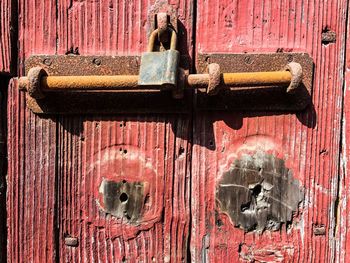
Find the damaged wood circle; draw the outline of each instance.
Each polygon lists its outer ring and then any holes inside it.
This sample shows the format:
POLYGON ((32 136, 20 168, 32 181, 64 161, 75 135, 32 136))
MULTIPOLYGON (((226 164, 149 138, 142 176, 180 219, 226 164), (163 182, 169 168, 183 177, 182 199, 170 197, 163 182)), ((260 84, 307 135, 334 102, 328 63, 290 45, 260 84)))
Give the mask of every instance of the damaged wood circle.
MULTIPOLYGON (((94 157, 95 161, 91 163, 87 173, 86 178, 90 178, 94 183, 91 194, 85 194, 91 197, 90 202, 94 203, 93 209, 86 212, 88 217, 92 218, 92 224, 97 227, 108 227, 108 235, 110 238, 121 237, 126 240, 136 237, 140 231, 148 230, 153 227, 156 223, 161 221, 163 210, 164 177, 154 168, 155 164, 150 157, 150 153, 138 147, 130 145, 119 144, 106 147, 94 157)), ((125 123, 121 123, 122 127, 125 123)))
POLYGON ((298 180, 294 179, 291 171, 285 165, 285 161, 264 152, 257 152, 253 155, 244 154, 241 158, 236 160, 228 171, 224 173, 217 186, 216 193, 216 197, 220 211, 229 215, 235 227, 239 227, 247 231, 256 231, 261 232, 265 230, 270 230, 275 231, 280 229, 283 224, 287 224, 291 222, 294 214, 298 212, 299 203, 303 200, 303 191, 298 180))
POLYGON ((118 218, 125 218, 132 223, 137 221, 141 216, 145 197, 144 196, 144 182, 139 182, 129 183, 125 180, 118 182, 107 180, 103 180, 100 186, 99 190, 103 197, 103 203, 104 211, 118 218))

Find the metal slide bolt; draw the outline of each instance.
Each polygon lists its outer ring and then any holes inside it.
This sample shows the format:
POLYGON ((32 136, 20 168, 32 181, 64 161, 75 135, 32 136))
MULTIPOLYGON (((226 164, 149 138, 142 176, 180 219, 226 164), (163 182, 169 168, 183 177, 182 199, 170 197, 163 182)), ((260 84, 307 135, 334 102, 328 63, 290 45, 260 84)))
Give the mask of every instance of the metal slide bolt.
MULTIPOLYGON (((220 73, 220 65, 212 63, 208 67, 208 74, 187 74, 182 70, 180 81, 181 85, 186 89, 197 89, 204 90, 210 95, 214 95, 218 93, 219 89, 228 87, 231 91, 249 89, 255 88, 260 89, 268 88, 272 86, 280 86, 286 89, 286 93, 293 93, 301 85, 303 73, 301 65, 292 61, 282 71, 260 72, 220 73)), ((48 76, 45 70, 40 67, 35 67, 29 70, 27 77, 21 77, 19 80, 19 89, 28 91, 29 95, 34 98, 39 99, 44 98, 45 92, 56 91, 95 91, 100 90, 104 91, 151 92, 160 91, 162 88, 158 86, 150 86, 144 89, 138 85, 139 75, 133 75, 97 76, 48 76)))

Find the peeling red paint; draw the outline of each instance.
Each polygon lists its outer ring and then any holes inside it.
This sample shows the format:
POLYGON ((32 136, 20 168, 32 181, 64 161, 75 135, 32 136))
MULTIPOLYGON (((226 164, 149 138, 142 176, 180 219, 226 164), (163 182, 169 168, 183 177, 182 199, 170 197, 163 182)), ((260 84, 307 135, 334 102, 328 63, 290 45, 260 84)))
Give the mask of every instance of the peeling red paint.
POLYGON ((240 259, 244 262, 285 262, 292 261, 294 252, 294 247, 286 246, 275 245, 259 246, 249 246, 243 243, 244 244, 240 244, 239 253, 240 259))
MULTIPOLYGON (((343 62, 346 23, 347 1, 341 0, 327 2, 321 1, 312 1, 307 3, 300 1, 265 1, 255 0, 243 1, 210 0, 198 2, 197 16, 196 53, 285 52, 296 51, 307 52, 311 55, 315 63, 312 101, 313 105, 301 113, 231 112, 196 112, 194 124, 192 171, 192 216, 191 255, 193 261, 229 262, 239 258, 239 244, 243 243, 247 246, 258 250, 267 246, 274 251, 279 251, 279 246, 294 247, 285 261, 297 262, 320 261, 335 261, 337 250, 334 236, 337 223, 335 217, 337 204, 338 186, 339 151, 340 144, 343 62), (305 198, 300 207, 300 214, 287 229, 278 232, 246 233, 241 229, 233 227, 229 217, 216 211, 215 187, 225 170, 234 161, 237 148, 247 146, 247 152, 256 150, 254 143, 249 145, 249 140, 272 145, 266 152, 285 160, 286 166, 293 171, 293 175, 305 189, 305 198), (336 42, 322 45, 322 32, 327 25, 330 31, 336 32, 336 42), (324 235, 315 236, 313 228, 315 224, 324 226, 327 230, 324 235), (325 148, 328 154, 319 154, 325 148)), ((271 259, 265 255, 262 259, 280 260, 275 254, 271 259)), ((347 216, 343 213, 337 218, 343 222, 347 216)))
MULTIPOLYGON (((108 115, 52 116, 45 118, 35 115, 26 108, 24 94, 19 94, 16 79, 12 80, 9 88, 8 111, 8 174, 7 209, 8 241, 7 252, 8 262, 59 262, 188 262, 229 262, 233 261, 282 262, 346 262, 350 243, 348 232, 348 156, 350 152, 348 142, 348 87, 350 82, 349 43, 344 32, 350 28, 346 23, 349 6, 346 0, 323 1, 219 0, 197 1, 197 7, 189 0, 171 0, 179 16, 179 49, 183 54, 192 58, 192 65, 199 53, 284 52, 298 51, 309 53, 315 63, 312 103, 304 112, 219 112, 197 111, 189 115, 108 115), (234 161, 259 151, 282 160, 305 192, 303 200, 288 226, 278 231, 247 232, 234 226, 228 214, 219 211, 216 200, 216 185, 234 161), (144 203, 131 219, 107 211, 100 191, 104 180, 116 183, 128 183, 143 187, 137 194, 144 203), (345 72, 345 90, 341 89, 345 72), (325 31, 331 32, 325 42, 325 31)), ((10 1, 2 1, 0 5, 1 31, 0 54, 0 72, 9 72, 13 61, 9 45, 18 45, 19 74, 23 73, 25 60, 33 54, 108 55, 138 55, 146 49, 149 11, 154 1, 137 0, 127 1, 108 0, 94 1, 42 1, 18 0, 18 42, 11 43, 10 12, 10 1)))

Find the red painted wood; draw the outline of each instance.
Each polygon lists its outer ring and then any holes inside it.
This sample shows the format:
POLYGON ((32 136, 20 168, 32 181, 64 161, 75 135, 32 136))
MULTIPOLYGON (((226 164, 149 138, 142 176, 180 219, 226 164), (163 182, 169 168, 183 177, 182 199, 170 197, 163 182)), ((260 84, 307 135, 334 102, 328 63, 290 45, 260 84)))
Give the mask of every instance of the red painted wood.
POLYGON ((196 113, 194 123, 194 133, 192 167, 192 208, 191 259, 195 262, 205 261, 215 262, 246 261, 329 262, 335 259, 335 246, 334 235, 338 223, 335 219, 337 206, 339 157, 343 68, 343 60, 346 22, 347 1, 263 1, 257 0, 243 1, 210 0, 198 2, 196 38, 196 53, 225 52, 253 52, 300 51, 307 52, 313 57, 315 64, 313 103, 305 112, 294 114, 255 112, 249 114, 239 113, 196 113), (258 150, 265 151, 285 160, 287 166, 305 189, 305 198, 299 208, 299 212, 288 229, 284 227, 279 231, 274 232, 266 231, 261 234, 253 231, 246 233, 241 229, 234 227, 229 217, 218 209, 215 198, 215 188, 222 175, 242 153, 254 154, 258 150), (335 31, 337 35, 336 43, 325 45, 321 43, 321 32, 326 28, 335 31), (326 235, 314 235, 314 228, 325 225, 326 235))
MULTIPOLYGON (((9 86, 8 105, 8 190, 7 200, 8 222, 8 261, 13 262, 25 261, 32 262, 50 262, 55 261, 57 252, 55 245, 56 234, 55 217, 56 169, 56 117, 42 118, 33 114, 26 108, 24 94, 18 92, 15 81, 9 86)), ((19 1, 18 10, 18 18, 19 67, 18 71, 20 75, 24 73, 24 61, 32 54, 56 54, 56 8, 53 1, 19 1)))
POLYGON ((336 216, 336 221, 337 225, 336 232, 337 243, 336 250, 336 258, 337 262, 347 262, 350 246, 350 235, 348 230, 350 222, 348 214, 349 214, 350 205, 348 201, 348 197, 350 193, 350 180, 349 176, 350 168, 349 158, 350 154, 350 146, 349 142, 350 134, 350 111, 349 107, 350 103, 350 99, 349 95, 350 89, 350 43, 349 39, 350 29, 350 21, 348 18, 347 29, 347 35, 344 58, 345 59, 344 86, 343 108, 342 123, 342 138, 339 180, 339 203, 336 216))
POLYGON ((60 259, 68 262, 83 261, 101 261, 116 262, 127 260, 132 262, 145 261, 180 261, 186 259, 189 215, 189 179, 185 176, 188 172, 189 145, 182 139, 189 136, 189 121, 164 118, 139 116, 134 118, 125 116, 96 119, 89 119, 75 118, 62 120, 59 132, 60 136, 59 152, 61 167, 59 171, 59 191, 60 195, 58 208, 61 227, 59 236, 67 235, 78 237, 80 244, 78 248, 72 248, 60 243, 60 259), (144 181, 149 182, 150 192, 149 211, 145 213, 138 226, 133 226, 124 221, 117 220, 100 212, 96 202, 96 192, 99 188, 101 177, 130 181, 144 181), (150 174, 145 167, 150 167, 154 172, 150 174))
MULTIPOLYGON (((60 230, 59 239, 67 234, 78 237, 80 243, 79 248, 70 248, 60 242, 60 259, 66 261, 107 261, 112 262, 125 260, 133 262, 142 261, 178 261, 185 260, 187 256, 187 247, 189 215, 189 180, 186 175, 189 168, 187 164, 190 151, 186 142, 190 134, 189 119, 175 116, 165 118, 136 116, 104 117, 95 116, 90 118, 61 118, 59 128, 60 146, 59 161, 59 192, 60 230), (118 179, 122 178, 128 181, 135 175, 135 180, 145 181, 152 185, 150 192, 150 202, 148 206, 152 208, 150 212, 144 215, 140 225, 136 227, 102 214, 96 205, 96 192, 101 182, 98 178, 107 177, 109 173, 115 173, 118 179), (155 170, 155 174, 149 178, 140 171, 134 169, 142 159, 148 159, 147 164, 155 170), (121 162, 112 157, 119 148, 128 150, 124 162, 125 168, 115 170, 121 162), (132 159, 134 154, 138 155, 138 161, 132 159), (178 157, 179 148, 185 151, 178 157), (106 154, 110 160, 102 160, 106 154), (91 167, 97 171, 91 172, 91 167)), ((92 55, 139 54, 145 50, 147 42, 146 33, 147 11, 153 1, 69 1, 61 1, 58 5, 59 22, 58 33, 58 53, 63 54, 69 51, 78 52, 82 55, 92 55)), ((190 42, 192 17, 190 1, 172 1, 173 5, 178 8, 180 20, 184 23, 187 29, 188 38, 182 45, 192 46, 190 42)))
POLYGON ((10 64, 16 62, 12 60, 12 51, 16 47, 12 43, 12 36, 14 28, 15 19, 13 16, 15 15, 13 11, 13 4, 12 6, 13 1, 9 0, 4 0, 0 2, 0 73, 13 73, 13 65, 10 64), (11 30, 12 27, 12 32, 11 30))
MULTIPOLYGON (((246 52, 307 51, 315 62, 313 106, 301 114, 256 112, 252 113, 194 113, 192 123, 191 116, 163 115, 140 115, 53 117, 45 118, 34 115, 26 108, 24 95, 18 92, 15 79, 10 83, 8 106, 8 190, 7 198, 8 221, 8 262, 50 262, 56 261, 73 262, 141 262, 149 261, 162 262, 200 261, 221 262, 252 261, 326 262, 335 260, 345 262, 350 241, 347 232, 348 153, 347 136, 348 110, 344 107, 342 167, 338 166, 341 128, 345 40, 347 0, 321 1, 301 1, 291 0, 271 1, 251 0, 247 1, 209 0, 197 2, 196 53, 225 52, 233 53, 246 52), (234 227, 229 217, 220 212, 216 204, 215 187, 223 173, 242 152, 252 154, 258 148, 283 159, 293 175, 305 189, 305 197, 289 228, 275 232, 247 233, 234 227), (112 178, 146 182, 149 196, 145 205, 145 211, 137 226, 102 213, 98 203, 101 178, 112 178), (336 43, 321 45, 321 33, 326 28, 337 32, 336 43), (64 241, 66 236, 77 237, 78 247, 67 246, 64 241), (325 226, 326 234, 317 236, 313 233, 317 226, 325 226)), ((55 54, 78 53, 82 55, 140 54, 146 47, 146 30, 147 8, 155 1, 106 1, 59 1, 19 0, 18 5, 18 59, 20 76, 23 72, 25 59, 34 54, 55 54)), ((193 2, 186 0, 172 0, 188 33, 182 36, 181 49, 192 53, 193 2)), ((6 48, 10 40, 8 32, 8 0, 0 3, 1 29, 1 46, 0 71, 9 71, 11 59, 6 48)), ((349 86, 349 55, 346 64, 346 87, 349 86)), ((344 105, 348 105, 348 93, 345 89, 344 105)))
MULTIPOLYGON (((191 146, 188 141, 191 133, 191 123, 189 117, 173 115, 169 116, 89 116, 46 118, 35 116, 26 108, 23 94, 17 92, 16 82, 10 86, 8 114, 9 136, 9 193, 7 202, 9 232, 8 255, 9 261, 50 262, 54 261, 75 262, 96 262, 183 261, 187 260, 187 247, 189 234, 190 192, 189 182, 191 146), (132 178, 152 184, 148 204, 149 210, 137 227, 101 212, 96 200, 102 177, 114 175, 116 179, 132 178), (150 166, 154 172, 153 176, 146 177, 130 165, 134 162, 140 166, 150 166), (113 158, 110 154, 121 147, 129 151, 122 160, 113 158), (65 246, 66 236, 78 237, 78 247, 65 246), (128 165, 117 168, 118 161, 128 165)), ((64 54, 69 53, 109 55, 126 54, 140 54, 146 47, 146 22, 148 8, 154 1, 37 1, 19 0, 19 60, 22 73, 24 60, 33 54, 64 54)), ((187 30, 187 38, 183 38, 182 47, 186 46, 191 54, 192 18, 191 0, 171 1, 179 12, 179 17, 187 30)))
POLYGON ((19 93, 16 85, 16 81, 12 81, 9 88, 8 113, 8 167, 7 198, 8 246, 8 260, 12 262, 19 262, 25 259, 29 262, 50 262, 54 261, 56 252, 55 243, 55 198, 56 180, 55 175, 56 165, 55 161, 56 155, 56 125, 52 120, 39 118, 26 109, 23 95, 19 93))

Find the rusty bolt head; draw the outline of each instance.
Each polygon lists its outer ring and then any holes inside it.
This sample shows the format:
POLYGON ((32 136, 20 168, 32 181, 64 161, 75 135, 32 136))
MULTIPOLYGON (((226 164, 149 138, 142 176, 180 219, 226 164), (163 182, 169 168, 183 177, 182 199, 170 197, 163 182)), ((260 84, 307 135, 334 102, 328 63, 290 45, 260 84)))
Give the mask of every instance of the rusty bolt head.
POLYGON ((93 61, 94 64, 98 66, 101 65, 102 62, 101 59, 97 58, 94 58, 93 61))
POLYGON ((53 61, 49 58, 45 58, 43 61, 43 65, 44 64, 48 66, 51 66, 52 62, 53 61))
POLYGON ((287 57, 287 62, 293 62, 294 58, 292 57, 294 56, 289 54, 287 57))
POLYGON ((318 236, 321 235, 325 235, 326 233, 326 229, 324 225, 315 225, 313 231, 314 231, 314 235, 318 236))
POLYGON ((66 246, 77 247, 78 245, 78 238, 74 237, 66 237, 65 240, 65 244, 66 246))
POLYGON ((253 62, 253 58, 252 60, 251 56, 247 56, 244 58, 244 62, 249 65, 251 65, 253 62))

